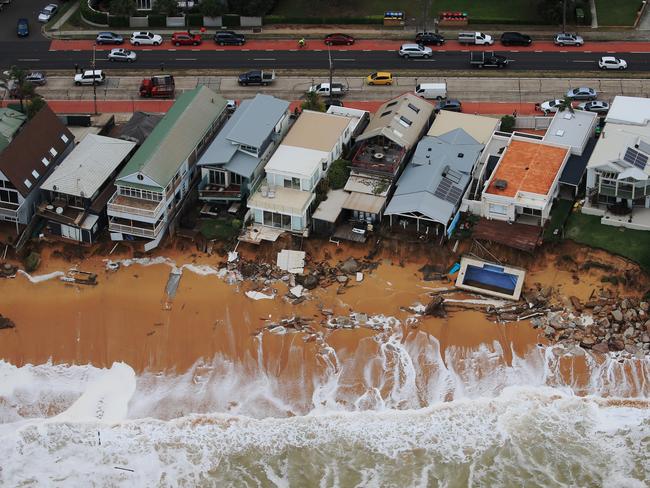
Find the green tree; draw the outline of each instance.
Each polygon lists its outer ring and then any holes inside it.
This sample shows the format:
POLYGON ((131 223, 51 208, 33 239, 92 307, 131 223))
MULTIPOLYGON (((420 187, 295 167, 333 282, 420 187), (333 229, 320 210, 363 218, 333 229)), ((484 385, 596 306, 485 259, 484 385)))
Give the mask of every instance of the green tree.
POLYGON ((263 0, 236 0, 229 2, 229 9, 238 14, 248 16, 263 16, 269 13, 275 5, 275 1, 263 0))
POLYGON ((344 188, 345 184, 346 184, 350 174, 350 161, 343 159, 336 159, 331 165, 327 175, 329 181, 329 185, 331 189, 339 189, 344 188))
POLYGON ((209 17, 215 17, 219 16, 223 14, 225 10, 223 3, 219 0, 202 0, 199 6, 201 12, 204 16, 209 17))
POLYGON ((35 95, 27 104, 27 113, 28 119, 32 119, 46 104, 45 100, 39 95, 35 95))
POLYGON ((10 98, 15 98, 20 101, 21 111, 24 112, 24 100, 33 97, 35 93, 35 89, 32 83, 26 80, 28 73, 28 71, 13 65, 8 71, 3 72, 0 76, 0 88, 4 88, 10 98))
POLYGON ((309 110, 321 112, 325 112, 325 105, 320 97, 317 93, 313 92, 307 92, 305 96, 305 101, 301 105, 302 110, 309 110))
POLYGON ((154 9, 157 13, 168 16, 175 16, 178 11, 178 4, 177 0, 156 0, 154 5, 154 9))
MULTIPOLYGON (((542 20, 543 20, 549 24, 560 24, 562 21, 562 0, 542 0, 538 5, 538 12, 542 20)), ((569 9, 569 5, 567 5, 567 12, 569 9)), ((567 4, 571 3, 573 2, 568 1, 567 4)))
POLYGON ((506 115, 501 118, 500 130, 504 132, 512 132, 514 128, 515 124, 515 118, 511 115, 506 115))
POLYGON ((567 110, 571 113, 574 113, 574 109, 572 103, 572 99, 566 96, 561 100, 561 102, 558 106, 558 111, 562 112, 563 111, 567 110))
POLYGON ((130 16, 134 13, 136 9, 134 0, 110 0, 109 6, 109 10, 112 15, 123 15, 130 16))

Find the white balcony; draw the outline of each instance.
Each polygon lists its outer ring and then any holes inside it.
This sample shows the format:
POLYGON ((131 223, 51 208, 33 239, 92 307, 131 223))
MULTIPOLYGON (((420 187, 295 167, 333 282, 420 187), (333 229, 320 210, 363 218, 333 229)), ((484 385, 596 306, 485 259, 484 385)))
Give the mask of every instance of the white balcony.
POLYGON ((149 227, 122 224, 116 223, 112 220, 109 223, 109 232, 117 232, 140 237, 155 239, 165 227, 166 223, 163 219, 155 228, 153 226, 149 227))
POLYGON ((130 197, 116 193, 109 200, 107 207, 108 216, 115 216, 125 218, 132 216, 139 216, 157 220, 163 212, 165 208, 165 200, 158 201, 148 200, 130 197))

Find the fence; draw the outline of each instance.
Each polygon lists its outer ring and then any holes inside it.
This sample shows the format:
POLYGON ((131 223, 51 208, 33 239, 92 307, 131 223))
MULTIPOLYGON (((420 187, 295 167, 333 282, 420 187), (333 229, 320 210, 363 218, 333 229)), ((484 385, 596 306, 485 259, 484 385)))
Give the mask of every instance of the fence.
POLYGON ((553 117, 543 116, 524 116, 518 115, 515 119, 515 129, 526 129, 541 130, 546 129, 549 127, 553 117))

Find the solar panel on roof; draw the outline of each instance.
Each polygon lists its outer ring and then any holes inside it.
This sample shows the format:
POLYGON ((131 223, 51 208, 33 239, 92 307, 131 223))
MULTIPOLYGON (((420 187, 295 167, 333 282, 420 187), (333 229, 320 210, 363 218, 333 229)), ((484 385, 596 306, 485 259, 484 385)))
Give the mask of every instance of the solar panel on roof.
POLYGON ((434 193, 436 197, 449 202, 453 204, 457 204, 461 197, 463 192, 463 190, 457 186, 454 185, 447 177, 443 177, 439 183, 434 193))
POLYGON ((640 169, 644 169, 648 161, 648 156, 631 147, 628 147, 624 156, 624 161, 625 161, 640 169))

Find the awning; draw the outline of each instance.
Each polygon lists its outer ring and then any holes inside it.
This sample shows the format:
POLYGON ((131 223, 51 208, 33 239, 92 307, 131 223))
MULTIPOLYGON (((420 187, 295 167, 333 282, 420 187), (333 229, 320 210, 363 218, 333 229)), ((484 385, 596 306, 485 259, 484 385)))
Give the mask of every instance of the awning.
POLYGON ((343 205, 344 209, 360 211, 375 214, 380 214, 385 206, 386 201, 385 197, 360 193, 352 192, 346 199, 343 205))
POLYGON ((322 201, 312 216, 312 219, 319 220, 332 223, 336 222, 342 210, 344 204, 348 196, 347 192, 343 190, 330 190, 327 194, 327 199, 322 201))

